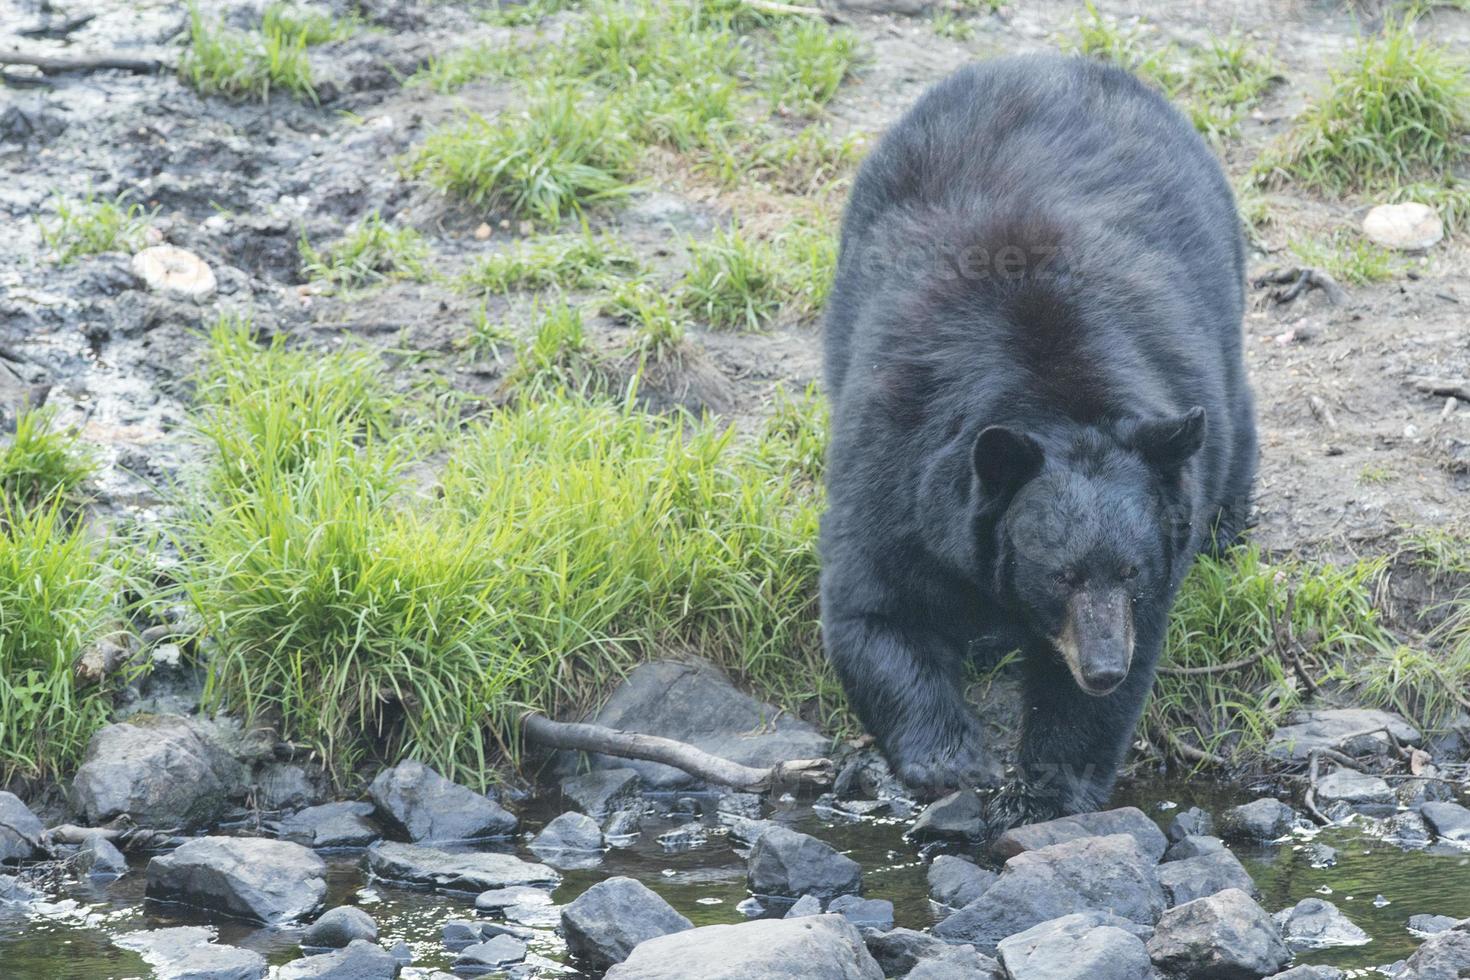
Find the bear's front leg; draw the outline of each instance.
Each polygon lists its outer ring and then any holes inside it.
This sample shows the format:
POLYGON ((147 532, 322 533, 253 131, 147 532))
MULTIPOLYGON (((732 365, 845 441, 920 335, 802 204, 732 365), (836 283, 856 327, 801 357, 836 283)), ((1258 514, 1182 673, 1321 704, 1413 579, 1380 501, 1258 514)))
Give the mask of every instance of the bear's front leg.
POLYGON ((993 837, 1014 826, 1097 810, 1105 807, 1153 682, 1159 646, 1158 637, 1145 637, 1141 629, 1129 674, 1118 688, 1102 698, 1090 695, 1077 686, 1067 669, 1049 649, 1027 649, 1023 673, 1026 707, 1016 777, 986 803, 986 831, 993 837))
POLYGON ((896 775, 906 784, 924 796, 935 796, 956 788, 994 786, 999 776, 984 754, 982 728, 962 695, 959 674, 961 653, 956 644, 935 631, 875 615, 854 614, 828 609, 824 619, 824 643, 852 704, 867 730, 873 734, 896 775))

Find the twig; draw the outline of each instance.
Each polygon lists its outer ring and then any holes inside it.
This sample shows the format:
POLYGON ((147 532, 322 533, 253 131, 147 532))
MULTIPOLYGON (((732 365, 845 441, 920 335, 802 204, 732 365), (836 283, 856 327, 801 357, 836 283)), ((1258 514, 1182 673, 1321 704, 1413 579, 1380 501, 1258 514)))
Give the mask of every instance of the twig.
POLYGON ((47 830, 44 835, 46 843, 83 844, 90 838, 99 837, 119 845, 124 850, 145 850, 162 848, 172 843, 178 830, 155 830, 133 827, 83 827, 71 824, 62 824, 47 830))
POLYGON ((830 23, 842 23, 845 19, 834 12, 824 8, 776 2, 772 0, 744 0, 742 5, 756 11, 777 15, 798 15, 822 18, 830 23))
POLYGON ((1322 290, 1333 305, 1345 305, 1349 298, 1347 293, 1327 272, 1309 267, 1293 267, 1273 270, 1254 281, 1255 289, 1270 285, 1286 285, 1287 289, 1275 290, 1270 297, 1278 304, 1289 303, 1308 288, 1316 288, 1322 290))
POLYGON ((1303 659, 1307 654, 1306 649, 1294 634, 1292 615, 1294 610, 1296 593, 1294 589, 1289 589, 1287 594, 1284 615, 1278 618, 1273 606, 1269 612, 1275 645, 1286 654, 1295 673, 1306 689, 1307 696, 1312 697, 1318 692, 1318 686, 1306 670, 1303 659))
POLYGON ((86 72, 114 70, 143 74, 152 73, 167 69, 168 65, 159 59, 133 58, 110 54, 74 57, 65 57, 34 54, 12 50, 0 52, 0 65, 16 65, 34 67, 46 75, 74 72, 86 72))
POLYGON ((1411 380, 1414 388, 1421 392, 1433 395, 1453 397, 1463 401, 1470 402, 1470 380, 1464 379, 1453 379, 1418 377, 1411 380))
POLYGON ((1313 394, 1309 399, 1309 405, 1313 414, 1330 430, 1338 429, 1338 423, 1330 407, 1322 397, 1313 394))
POLYGON ((33 26, 21 29, 17 32, 21 37, 36 38, 60 38, 65 37, 90 23, 97 16, 94 12, 73 17, 59 23, 54 23, 49 20, 33 26))
POLYGON ((537 712, 528 712, 522 716, 523 731, 530 741, 552 748, 600 753, 617 757, 657 762, 677 768, 706 781, 747 791, 764 791, 787 782, 826 787, 834 780, 834 766, 830 759, 797 760, 781 763, 768 768, 753 768, 712 755, 689 744, 658 736, 622 731, 592 724, 556 722, 537 712))
POLYGON ((1264 658, 1270 651, 1270 647, 1264 647, 1253 654, 1244 658, 1222 664, 1194 667, 1181 667, 1161 666, 1156 669, 1158 673, 1174 676, 1203 676, 1224 673, 1240 669, 1252 665, 1264 658))
POLYGON ((1312 819, 1321 826, 1328 826, 1331 822, 1317 807, 1315 798, 1320 767, 1320 754, 1314 751, 1310 757, 1309 782, 1303 798, 1304 805, 1312 819))
POLYGON ((1222 768, 1228 765, 1227 760, 1220 756, 1202 749, 1189 745, 1181 740, 1172 732, 1166 728, 1161 730, 1165 739, 1173 750, 1188 761, 1199 763, 1206 763, 1222 768))

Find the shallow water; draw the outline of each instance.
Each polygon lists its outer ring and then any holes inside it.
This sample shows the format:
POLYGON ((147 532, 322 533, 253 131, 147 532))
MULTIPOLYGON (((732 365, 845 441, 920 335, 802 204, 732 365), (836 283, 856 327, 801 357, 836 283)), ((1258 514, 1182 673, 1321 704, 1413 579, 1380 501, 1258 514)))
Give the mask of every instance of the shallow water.
MULTIPOLYGON (((1313 869, 1301 841, 1273 848, 1234 849, 1255 879, 1265 907, 1272 912, 1314 895, 1331 900, 1374 938, 1369 945, 1302 953, 1296 961, 1367 969, 1411 955, 1419 941, 1404 928, 1410 914, 1427 913, 1470 918, 1470 853, 1441 847, 1406 852, 1353 826, 1325 830, 1313 838, 1338 849, 1337 866, 1313 869), (1373 904, 1380 894, 1388 904, 1373 904)), ((301 928, 264 928, 237 921, 215 919, 191 909, 143 901, 145 855, 130 874, 108 885, 73 881, 58 890, 68 900, 28 915, 0 908, 0 976, 8 980, 51 978, 102 980, 151 976, 139 955, 112 947, 109 936, 129 930, 189 924, 216 925, 220 941, 255 949, 277 964, 297 957, 301 928)), ((712 816, 702 819, 709 839, 702 847, 667 852, 655 838, 682 823, 672 818, 648 819, 635 846, 611 850, 595 868, 563 871, 564 881, 552 897, 563 904, 605 876, 627 875, 641 880, 697 925, 743 921, 741 903, 747 899, 743 861, 712 816)), ((924 865, 917 850, 901 838, 909 820, 897 818, 831 819, 832 813, 788 802, 770 816, 823 838, 864 865, 866 895, 892 900, 897 924, 920 929, 937 918, 927 898, 924 865)), ((415 970, 448 969, 454 957, 439 942, 443 923, 476 915, 470 899, 396 888, 365 880, 359 851, 323 855, 329 863, 329 904, 360 904, 377 919, 383 944, 407 941, 415 952, 415 970)), ((1175 805, 1201 805, 1213 811, 1253 798, 1251 793, 1227 788, 1159 784, 1124 787, 1115 803, 1137 805, 1165 824, 1175 805)), ((525 809, 525 825, 533 830, 560 811, 554 801, 538 801, 525 809)), ((531 951, 563 963, 565 951, 549 927, 531 951)), ((504 846, 531 860, 540 860, 519 842, 504 846)))

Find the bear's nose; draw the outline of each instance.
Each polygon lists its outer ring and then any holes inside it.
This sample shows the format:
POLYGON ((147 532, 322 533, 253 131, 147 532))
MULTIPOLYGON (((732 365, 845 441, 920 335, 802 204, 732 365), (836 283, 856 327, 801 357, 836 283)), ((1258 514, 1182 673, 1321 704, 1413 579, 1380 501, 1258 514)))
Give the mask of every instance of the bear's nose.
POLYGON ((1120 666, 1101 666, 1091 669, 1084 668, 1082 672, 1082 679, 1088 692, 1097 695, 1102 695, 1110 693, 1119 686, 1126 677, 1128 671, 1120 666))

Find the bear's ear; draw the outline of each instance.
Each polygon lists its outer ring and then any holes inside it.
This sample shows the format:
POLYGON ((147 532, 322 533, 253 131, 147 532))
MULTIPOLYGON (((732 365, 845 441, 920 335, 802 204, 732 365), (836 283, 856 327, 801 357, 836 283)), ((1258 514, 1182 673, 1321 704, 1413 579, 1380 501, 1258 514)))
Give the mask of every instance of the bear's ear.
POLYGON ((1041 445, 1029 435, 1004 426, 991 426, 984 429, 976 438, 972 451, 974 470, 986 495, 994 497, 1011 494, 1038 474, 1044 461, 1044 454, 1041 445))
POLYGON ((1174 472, 1180 469, 1203 445, 1207 430, 1205 409, 1197 406, 1180 416, 1163 418, 1141 422, 1134 433, 1133 444, 1148 462, 1161 471, 1174 472))

